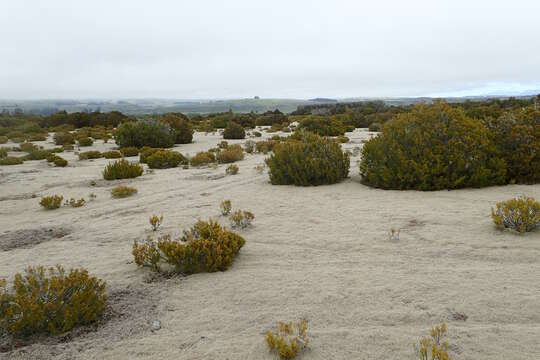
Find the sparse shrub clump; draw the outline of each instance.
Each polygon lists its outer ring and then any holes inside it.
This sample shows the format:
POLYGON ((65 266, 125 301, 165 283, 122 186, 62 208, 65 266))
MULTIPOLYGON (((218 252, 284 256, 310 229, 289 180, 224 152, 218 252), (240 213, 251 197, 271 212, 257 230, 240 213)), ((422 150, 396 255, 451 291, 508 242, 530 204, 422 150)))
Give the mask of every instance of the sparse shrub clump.
POLYGON ((8 156, 1 158, 0 156, 0 165, 18 165, 23 164, 24 160, 22 157, 19 157, 8 156))
POLYGON ((176 136, 175 132, 168 124, 158 121, 150 119, 123 123, 117 128, 115 135, 116 143, 121 147, 137 147, 139 148, 145 146, 157 148, 166 148, 174 146, 176 136))
POLYGON ((178 167, 179 163, 186 163, 187 159, 181 154, 175 151, 164 150, 160 150, 153 153, 146 158, 146 162, 150 168, 155 169, 161 169, 178 167))
POLYGON ((139 155, 139 149, 135 147, 122 147, 124 148, 120 148, 119 152, 120 151, 124 157, 128 157, 137 156, 139 155))
POLYGON ((70 145, 75 143, 75 139, 73 135, 71 133, 65 132, 61 132, 59 133, 55 133, 54 138, 55 144, 58 145, 70 145))
POLYGON ((40 205, 46 209, 51 210, 60 208, 62 204, 63 196, 59 195, 55 195, 51 196, 46 196, 41 198, 40 205))
POLYGON ((219 163, 230 163, 244 159, 244 155, 242 147, 240 145, 236 144, 237 145, 231 145, 217 153, 216 157, 219 163))
POLYGON ((119 186, 114 187, 111 191, 112 197, 115 198, 123 198, 131 196, 137 193, 138 192, 136 188, 132 187, 119 185, 119 186))
POLYGON ((122 157, 122 153, 118 151, 113 150, 111 151, 107 151, 102 153, 102 156, 107 159, 113 159, 120 158, 122 157))
POLYGON ((451 359, 448 353, 449 347, 449 343, 445 340, 443 340, 446 334, 447 330, 446 324, 444 322, 440 325, 436 326, 431 329, 429 337, 422 337, 417 343, 413 344, 414 349, 419 360, 451 360, 451 359))
POLYGON ((55 156, 53 162, 56 167, 66 167, 68 165, 68 161, 63 158, 59 156, 55 156))
POLYGON ((56 268, 32 267, 27 268, 24 274, 19 273, 15 275, 12 292, 8 289, 5 282, 0 288, 0 329, 17 338, 22 338, 37 334, 56 335, 70 330, 76 326, 89 324, 98 320, 105 310, 106 303, 105 282, 89 275, 86 269, 71 269, 68 273, 58 264, 56 268))
POLYGON ((88 151, 79 153, 79 160, 96 159, 100 158, 104 155, 100 152, 95 150, 93 151, 88 151))
POLYGON ((280 322, 277 331, 268 330, 265 337, 266 342, 270 351, 275 352, 283 359, 292 359, 297 356, 298 352, 308 347, 309 341, 307 334, 307 320, 301 320, 297 322, 280 322))
POLYGON ((244 229, 250 226, 255 217, 254 214, 249 211, 237 210, 230 215, 229 219, 233 228, 239 228, 244 229))
POLYGON ((234 175, 238 174, 239 170, 239 167, 237 165, 233 164, 232 164, 228 166, 227 166, 226 170, 226 174, 229 175, 234 175))
POLYGON ((64 205, 66 206, 70 206, 74 208, 76 208, 84 206, 86 204, 86 200, 83 198, 77 200, 73 198, 72 198, 68 201, 67 199, 64 205))
POLYGON ((321 136, 337 136, 345 134, 345 127, 339 119, 332 118, 325 116, 319 116, 313 115, 307 117, 300 122, 298 128, 315 133, 321 136))
POLYGON ((246 153, 250 154, 254 152, 256 148, 256 142, 252 140, 247 140, 244 145, 244 150, 245 148, 246 153))
POLYGON ((503 229, 507 228, 512 229, 521 233, 532 231, 540 227, 540 203, 533 198, 520 197, 497 203, 496 208, 491 210, 492 214, 492 218, 497 227, 503 229))
POLYGON ((0 144, 4 144, 8 142, 8 137, 6 136, 0 136, 0 144))
POLYGON ((149 218, 149 222, 154 232, 158 230, 161 225, 163 221, 163 215, 159 216, 155 215, 153 215, 149 218))
POLYGON ((382 133, 366 142, 362 150, 362 159, 360 165, 360 171, 364 184, 385 189, 403 189, 428 190, 454 189, 468 187, 480 187, 505 183, 505 161, 497 156, 496 149, 490 140, 488 129, 478 121, 467 117, 463 110, 451 107, 443 103, 437 103, 432 106, 422 105, 416 106, 411 112, 397 115, 383 127, 382 133))
POLYGON ((256 142, 256 152, 266 154, 271 151, 273 151, 274 146, 278 144, 281 141, 269 140, 262 140, 264 141, 260 141, 256 142))
POLYGON ((193 166, 197 166, 206 165, 211 163, 215 163, 216 159, 215 155, 211 152, 200 152, 193 156, 190 160, 190 164, 193 166))
POLYGON ((245 137, 245 131, 243 127, 239 124, 233 121, 229 121, 223 133, 223 138, 226 139, 244 139, 245 137))
POLYGON ((4 147, 0 147, 0 158, 8 157, 7 156, 9 148, 4 147))
POLYGON ((281 143, 274 147, 272 155, 265 160, 269 168, 270 180, 272 184, 279 185, 293 184, 299 186, 314 186, 326 184, 331 184, 339 182, 348 176, 350 161, 348 152, 343 152, 340 145, 332 139, 324 138, 308 132, 301 132, 296 135, 301 140, 292 140, 281 143))
POLYGON ((232 205, 231 200, 225 200, 220 203, 220 207, 221 215, 223 216, 227 216, 231 213, 232 205))
POLYGON ((104 170, 103 175, 105 180, 112 180, 121 179, 134 178, 142 175, 144 171, 143 167, 140 165, 135 163, 131 163, 125 159, 121 159, 107 165, 104 170))
POLYGON ((216 222, 209 220, 208 222, 199 221, 189 230, 184 232, 184 236, 178 240, 172 240, 168 235, 161 237, 156 241, 149 239, 142 243, 135 242, 133 248, 135 263, 139 266, 148 266, 158 272, 163 271, 165 266, 183 274, 189 274, 203 272, 225 271, 232 263, 235 257, 246 241, 236 233, 226 230, 216 222))
POLYGON ((78 143, 80 147, 85 147, 92 146, 93 144, 93 139, 88 137, 81 137, 79 138, 78 139, 78 143))

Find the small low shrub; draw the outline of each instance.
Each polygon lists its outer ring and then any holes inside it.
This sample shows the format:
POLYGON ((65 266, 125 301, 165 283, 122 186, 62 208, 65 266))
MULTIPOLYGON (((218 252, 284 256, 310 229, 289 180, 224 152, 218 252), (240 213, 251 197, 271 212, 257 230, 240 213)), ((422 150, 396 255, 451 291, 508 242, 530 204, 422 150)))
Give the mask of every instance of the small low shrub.
POLYGON ((54 138, 55 144, 58 145, 67 145, 74 144, 75 140, 74 136, 70 133, 66 132, 61 132, 59 133, 55 133, 54 138))
POLYGON ((22 157, 19 157, 8 156, 1 158, 0 156, 0 165, 18 165, 23 164, 24 160, 22 157))
POLYGON ((53 161, 55 166, 58 167, 66 167, 68 165, 68 161, 63 158, 59 156, 55 156, 54 161, 53 161))
POLYGON ((82 138, 78 138, 78 145, 81 147, 85 147, 92 146, 93 144, 93 139, 88 137, 80 137, 82 138))
POLYGON ((36 151, 40 149, 39 146, 36 145, 30 142, 26 142, 19 145, 20 151, 26 152, 30 153, 36 151))
POLYGON ((294 359, 300 351, 306 349, 310 343, 307 334, 307 320, 301 320, 297 322, 280 322, 278 329, 274 331, 268 330, 265 336, 265 340, 270 351, 278 354, 283 359, 294 359))
POLYGON ((169 124, 152 119, 142 120, 129 122, 125 122, 119 125, 115 133, 116 143, 121 147, 137 147, 139 148, 145 146, 157 148, 168 148, 173 146, 176 138, 176 134, 169 124))
POLYGON ((66 206, 70 206, 74 208, 76 208, 84 206, 86 203, 85 199, 83 198, 77 200, 73 198, 72 198, 68 201, 67 199, 64 205, 66 206))
POLYGON ((220 149, 224 149, 228 148, 229 145, 227 141, 221 141, 221 142, 217 144, 217 148, 220 149))
POLYGON ((209 220, 208 222, 199 221, 189 230, 184 232, 184 236, 178 240, 172 240, 168 234, 156 240, 150 238, 140 243, 135 240, 132 253, 137 266, 147 266, 158 272, 164 271, 164 266, 178 273, 187 274, 202 272, 208 272, 225 271, 232 263, 235 257, 245 243, 244 239, 236 233, 226 230, 215 221, 209 220))
POLYGON ((65 151, 70 151, 74 150, 74 146, 71 144, 64 144, 63 146, 62 144, 62 149, 65 151))
POLYGON ((264 171, 266 167, 267 166, 263 163, 261 164, 259 164, 254 167, 254 168, 258 174, 262 174, 264 171))
POLYGON ((42 160, 47 159, 48 156, 53 153, 49 150, 45 150, 41 149, 39 150, 35 150, 31 152, 24 156, 24 159, 27 160, 42 160))
POLYGON ((6 282, 0 286, 0 329, 16 338, 22 338, 37 334, 55 335, 66 332, 77 326, 90 324, 98 320, 105 310, 107 297, 105 291, 106 284, 97 278, 89 275, 87 269, 71 269, 68 273, 58 264, 56 268, 28 267, 23 274, 17 273, 15 277, 12 290, 8 290, 6 282))
POLYGON ((225 200, 220 203, 220 207, 221 215, 223 216, 227 216, 231 213, 232 205, 231 200, 225 200))
POLYGON ((512 229, 520 233, 529 232, 534 230, 540 227, 540 203, 533 198, 527 197, 520 197, 497 203, 496 208, 491 210, 492 214, 492 219, 497 227, 503 229, 507 228, 512 229))
POLYGON ((239 170, 239 167, 237 165, 233 164, 232 164, 228 166, 227 166, 226 170, 226 174, 229 175, 234 175, 238 174, 239 170))
POLYGON ((113 198, 123 198, 131 196, 137 193, 138 191, 136 188, 127 186, 120 185, 115 187, 111 190, 111 194, 113 198))
POLYGON ((447 330, 445 322, 432 328, 429 337, 422 337, 418 342, 413 345, 418 360, 451 360, 449 353, 448 355, 449 345, 448 341, 444 340, 447 330))
POLYGON ((4 147, 0 147, 0 158, 4 158, 7 157, 9 148, 4 147))
POLYGON ((253 131, 253 136, 256 137, 261 137, 262 135, 262 133, 258 131, 253 131))
POLYGON ((46 209, 51 210, 60 208, 62 204, 63 196, 59 195, 55 195, 51 196, 46 196, 41 198, 40 205, 46 209))
POLYGON ((122 179, 135 178, 142 175, 144 171, 143 167, 140 165, 135 163, 131 163, 125 159, 121 159, 107 165, 103 171, 103 175, 105 180, 111 180, 122 179))
POLYGON ((256 148, 256 142, 252 140, 247 140, 244 144, 244 149, 246 152, 246 153, 250 154, 254 152, 256 148))
POLYGON ((150 156, 159 151, 164 150, 163 148, 154 148, 148 147, 144 146, 146 147, 141 148, 139 154, 139 162, 142 163, 147 163, 147 160, 150 156))
POLYGON ((111 159, 122 158, 122 153, 118 151, 114 150, 110 151, 107 151, 102 153, 102 156, 107 159, 111 159))
POLYGON ((268 140, 264 140, 262 141, 258 141, 256 144, 256 152, 266 154, 269 152, 273 151, 274 146, 278 144, 279 142, 280 141, 268 140))
POLYGON ((211 152, 200 152, 193 156, 190 160, 190 165, 194 166, 198 166, 207 165, 216 161, 216 159, 215 155, 211 152))
POLYGON ((167 150, 160 150, 155 152, 146 158, 146 161, 149 167, 153 169, 161 169, 178 167, 179 163, 186 163, 187 159, 181 154, 179 152, 167 150))
POLYGON ((135 147, 124 147, 119 150, 124 157, 129 157, 138 156, 139 154, 139 149, 135 147))
POLYGON ((153 215, 149 218, 149 222, 154 232, 158 230, 161 225, 163 221, 163 215, 157 216, 158 215, 153 215))
POLYGON ((237 210, 230 215, 229 219, 231 223, 231 227, 234 228, 239 228, 244 229, 250 226, 255 217, 254 214, 249 211, 237 210))
POLYGON ((95 150, 91 151, 88 151, 79 153, 79 160, 96 159, 100 158, 104 155, 100 152, 95 150))
POLYGON ((233 121, 229 121, 223 133, 223 138, 226 139, 244 139, 245 137, 245 131, 243 127, 239 124, 233 121))
POLYGON ((337 140, 341 143, 347 143, 351 140, 349 138, 343 135, 341 135, 337 137, 337 140))
POLYGON ((6 136, 0 136, 0 144, 4 144, 8 142, 8 137, 6 136))
POLYGON ((348 152, 343 152, 340 145, 332 139, 324 138, 308 132, 302 132, 297 135, 301 140, 292 140, 281 143, 274 147, 272 155, 265 160, 269 168, 270 182, 275 185, 280 185, 293 184, 297 186, 313 186, 336 183, 341 181, 347 177, 350 164, 350 160, 348 152))
POLYGON ((237 144, 229 146, 221 151, 217 153, 216 158, 217 159, 219 163, 230 163, 241 160, 244 158, 244 153, 242 148, 241 145, 237 144))

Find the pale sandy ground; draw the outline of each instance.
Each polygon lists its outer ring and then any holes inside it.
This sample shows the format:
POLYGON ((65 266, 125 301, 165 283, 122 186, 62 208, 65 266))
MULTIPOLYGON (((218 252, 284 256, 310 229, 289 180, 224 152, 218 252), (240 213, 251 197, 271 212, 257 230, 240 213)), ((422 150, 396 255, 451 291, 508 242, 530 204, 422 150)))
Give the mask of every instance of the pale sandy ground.
MULTIPOLYGON (((337 185, 306 188, 270 185, 267 174, 257 174, 253 167, 263 162, 265 155, 249 155, 239 164, 240 174, 224 177, 225 167, 158 170, 133 180, 106 182, 100 175, 108 159, 78 161, 73 153, 63 155, 70 163, 68 168, 49 167, 45 161, 30 161, 20 166, 0 167, 0 239, 16 245, 22 238, 31 243, 6 251, 0 249, 0 275, 10 278, 30 264, 83 266, 107 282, 114 314, 95 331, 74 335, 72 339, 44 341, 0 357, 14 359, 273 359, 263 341, 264 332, 280 320, 307 318, 312 347, 299 359, 414 359, 412 343, 433 325, 446 319, 454 359, 540 359, 540 232, 521 236, 496 230, 490 220, 490 208, 498 201, 523 194, 540 198, 540 186, 510 186, 437 192, 387 191, 369 188, 359 183, 357 157, 351 159, 351 178, 337 185), (247 243, 229 271, 149 282, 148 269, 138 269, 132 261, 131 249, 134 239, 142 239, 151 233, 147 218, 153 213, 165 215, 161 233, 179 234, 198 218, 219 217, 219 204, 222 199, 232 199, 234 208, 250 209, 256 216, 253 228, 241 232, 247 243), (94 192, 98 199, 79 209, 42 210, 38 204, 40 195, 54 194, 86 198, 94 192), (110 189, 119 183, 137 186, 139 193, 128 199, 110 199, 110 189), (70 234, 60 239, 44 236, 49 228, 69 230, 70 234), (389 240, 388 233, 392 227, 401 229, 400 240, 389 240), (150 322, 159 318, 162 329, 152 333, 150 322), (460 313, 469 317, 460 321, 460 313)), ((177 146, 178 151, 191 154, 214 146, 221 138, 217 135, 196 134, 194 144, 177 146)), ((358 146, 371 134, 356 129, 347 148, 358 146)), ((115 146, 98 141, 94 148, 101 150, 115 146)))

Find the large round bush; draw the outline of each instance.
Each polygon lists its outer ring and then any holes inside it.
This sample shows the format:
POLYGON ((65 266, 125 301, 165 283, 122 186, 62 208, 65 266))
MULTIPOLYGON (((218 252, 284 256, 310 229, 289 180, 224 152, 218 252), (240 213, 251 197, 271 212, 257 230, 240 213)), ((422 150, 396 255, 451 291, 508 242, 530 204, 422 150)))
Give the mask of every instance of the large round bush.
POLYGON ((336 136, 343 135, 346 131, 345 127, 341 121, 333 117, 311 115, 301 120, 299 124, 299 129, 304 129, 322 136, 336 136))
POLYGON ((337 183, 347 177, 350 164, 349 153, 343 152, 339 143, 331 139, 325 138, 308 132, 296 133, 295 138, 274 146, 272 155, 265 161, 269 167, 270 182, 277 185, 292 184, 299 186, 312 186, 337 183))
POLYGON ((453 108, 444 103, 437 103, 431 106, 419 105, 409 113, 399 114, 382 127, 382 133, 364 144, 360 166, 360 172, 365 184, 386 189, 405 189, 428 190, 451 189, 470 187, 480 187, 505 183, 506 166, 503 160, 497 156, 496 147, 490 139, 488 129, 479 121, 467 117, 461 109, 453 108))
POLYGON ((223 133, 223 138, 226 139, 244 139, 245 137, 245 131, 243 127, 239 124, 233 121, 229 121, 223 133))
POLYGON ((141 147, 146 146, 158 148, 164 148, 171 147, 174 145, 176 138, 176 133, 168 124, 152 119, 142 120, 132 122, 126 122, 121 124, 117 129, 115 135, 116 143, 121 147, 141 147))
POLYGON ((194 131, 190 123, 188 117, 180 113, 168 113, 161 118, 161 122, 162 121, 166 123, 174 130, 175 134, 175 143, 180 144, 184 144, 191 143, 193 139, 193 135, 194 131))

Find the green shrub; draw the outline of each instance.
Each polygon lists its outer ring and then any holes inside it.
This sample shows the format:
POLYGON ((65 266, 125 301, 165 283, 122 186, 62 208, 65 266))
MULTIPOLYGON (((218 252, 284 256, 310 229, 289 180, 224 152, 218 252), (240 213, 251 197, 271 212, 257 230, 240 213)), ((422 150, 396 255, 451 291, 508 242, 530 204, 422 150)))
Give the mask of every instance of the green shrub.
POLYGON ((156 241, 149 239, 141 244, 135 240, 132 253, 137 266, 148 266, 157 271, 163 271, 163 266, 167 266, 177 272, 188 274, 203 272, 225 271, 232 263, 234 258, 245 243, 244 239, 236 233, 226 230, 216 222, 209 220, 208 222, 198 221, 189 231, 185 231, 182 240, 172 240, 168 235, 161 237, 156 241))
POLYGON ((9 156, 1 158, 0 159, 0 165, 18 165, 23 164, 24 160, 22 157, 18 157, 9 156))
POLYGON ((68 161, 61 157, 57 156, 55 156, 54 161, 55 166, 58 167, 66 167, 68 163, 68 161))
POLYGON ((230 215, 229 219, 231 223, 231 227, 234 228, 239 228, 244 229, 250 226, 255 217, 254 214, 249 211, 237 210, 230 215))
POLYGON ((256 152, 266 154, 269 152, 273 151, 274 146, 280 142, 281 141, 269 140, 262 140, 264 141, 260 141, 256 142, 256 152))
POLYGON ((97 151, 93 150, 95 151, 88 151, 79 153, 79 160, 95 159, 100 158, 104 155, 101 152, 97 151))
POLYGON ((372 132, 380 132, 382 128, 382 125, 380 123, 374 122, 369 125, 368 130, 372 132))
POLYGON ((161 225, 163 221, 163 215, 158 216, 154 214, 149 218, 149 222, 154 232, 158 230, 161 225))
POLYGON ((253 131, 253 135, 256 137, 260 137, 263 135, 258 131, 253 131))
POLYGON ((292 359, 297 356, 298 352, 308 347, 309 341, 307 334, 307 320, 303 320, 296 322, 280 322, 277 331, 268 330, 265 336, 265 340, 270 351, 278 354, 283 359, 292 359))
POLYGON ((239 124, 233 121, 229 121, 223 133, 223 138, 226 139, 244 139, 245 137, 245 131, 243 127, 239 124))
POLYGON ((70 133, 66 132, 62 132, 60 133, 55 133, 54 138, 54 140, 56 145, 67 145, 74 144, 75 142, 74 136, 70 133))
POLYGON ((105 180, 112 180, 121 179, 134 178, 142 175, 144 171, 143 167, 140 165, 135 163, 131 163, 125 159, 121 159, 107 165, 104 170, 103 175, 105 180))
POLYGON ((325 116, 317 116, 313 115, 305 118, 300 121, 298 128, 315 133, 321 136, 337 136, 345 134, 345 128, 341 121, 336 119, 325 116))
POLYGON ((144 147, 140 149, 139 158, 139 162, 142 163, 147 163, 147 161, 148 157, 157 152, 165 149, 161 148, 158 148, 144 147))
POLYGON ((540 227, 540 203, 533 198, 520 197, 497 203, 496 208, 491 210, 492 214, 492 218, 497 227, 503 229, 507 228, 515 230, 521 233, 532 231, 540 227))
POLYGON ((137 147, 139 148, 145 146, 157 148, 168 148, 174 145, 176 136, 175 132, 168 124, 151 119, 149 120, 142 120, 122 123, 117 129, 115 135, 116 143, 121 147, 137 147))
POLYGON ((8 137, 6 136, 0 136, 0 144, 4 144, 8 142, 8 137))
POLYGON ((0 290, 0 328, 12 336, 18 338, 28 337, 37 334, 55 335, 68 331, 76 326, 89 324, 96 321, 103 314, 106 305, 105 282, 89 275, 86 269, 71 269, 68 273, 58 264, 56 268, 28 267, 23 275, 19 273, 15 275, 12 292, 8 290, 5 281, 0 290))
POLYGON ((111 159, 122 158, 122 153, 118 151, 114 150, 110 150, 112 151, 107 151, 102 153, 102 156, 107 159, 111 159))
POLYGON ((8 152, 9 148, 4 147, 0 147, 0 158, 4 158, 7 157, 8 152))
POLYGON ((50 150, 36 150, 29 153, 25 156, 24 157, 25 160, 42 160, 47 159, 51 154, 55 154, 50 150))
POLYGON ((446 334, 447 330, 446 324, 444 322, 440 325, 436 326, 431 329, 429 337, 422 337, 418 342, 413 344, 414 349, 419 360, 451 360, 451 359, 448 353, 449 348, 449 344, 444 338, 446 334))
POLYGON ((365 184, 386 189, 404 189, 427 190, 453 189, 468 187, 480 187, 505 183, 505 162, 497 156, 495 147, 490 140, 488 129, 478 121, 467 117, 461 109, 453 108, 443 102, 431 106, 423 105, 416 106, 410 113, 399 114, 383 126, 382 133, 363 144, 360 173, 365 184))
POLYGON ((81 137, 79 138, 78 139, 78 143, 80 147, 85 147, 92 146, 93 144, 93 139, 88 137, 81 137))
POLYGON ((123 198, 131 196, 137 193, 138 192, 136 188, 132 187, 119 185, 119 186, 114 187, 111 191, 112 197, 115 198, 123 198))
POLYGON ((252 140, 247 140, 244 144, 244 148, 246 152, 247 153, 251 154, 252 153, 256 150, 256 143, 252 140))
POLYGON ((48 210, 59 209, 62 204, 63 196, 59 195, 55 195, 51 196, 46 196, 41 198, 40 205, 46 209, 48 210))
POLYGON ((62 144, 62 149, 65 151, 70 151, 74 150, 74 146, 71 144, 64 144, 63 146, 62 144))
POLYGON ((229 175, 236 175, 239 171, 239 167, 237 165, 233 164, 227 166, 226 170, 226 174, 229 175))
POLYGON ((216 159, 215 155, 211 152, 200 152, 193 156, 190 160, 190 165, 195 166, 207 165, 208 164, 213 163, 217 160, 216 159))
POLYGON ((225 149, 217 153, 216 158, 219 163, 230 163, 241 160, 244 158, 244 154, 241 145, 237 144, 229 146, 225 149))
POLYGON ((124 148, 120 148, 120 151, 124 157, 128 157, 137 156, 139 155, 139 149, 135 147, 122 147, 124 148))
POLYGON ((186 163, 187 159, 181 154, 175 151, 164 150, 160 150, 155 152, 151 155, 147 157, 146 161, 149 167, 153 169, 161 169, 178 167, 179 163, 186 163))
POLYGON ((293 184, 299 186, 310 186, 315 185, 331 184, 339 182, 348 176, 350 161, 348 152, 343 152, 339 144, 332 139, 324 138, 308 132, 302 132, 300 140, 291 140, 275 146, 272 155, 265 160, 269 168, 270 180, 272 184, 278 185, 293 184))
POLYGON ((181 114, 170 113, 163 116, 160 120, 166 123, 174 130, 175 134, 175 143, 180 144, 186 144, 192 142, 194 130, 189 122, 189 120, 185 115, 181 114))
POLYGON ((232 207, 231 200, 225 200, 220 203, 220 207, 221 215, 224 216, 228 216, 231 212, 232 207))
POLYGON ((26 142, 19 145, 20 151, 26 152, 29 153, 40 150, 39 146, 36 145, 30 142, 26 142))
POLYGON ((337 137, 337 140, 341 143, 348 143, 350 139, 348 137, 341 135, 337 137))

